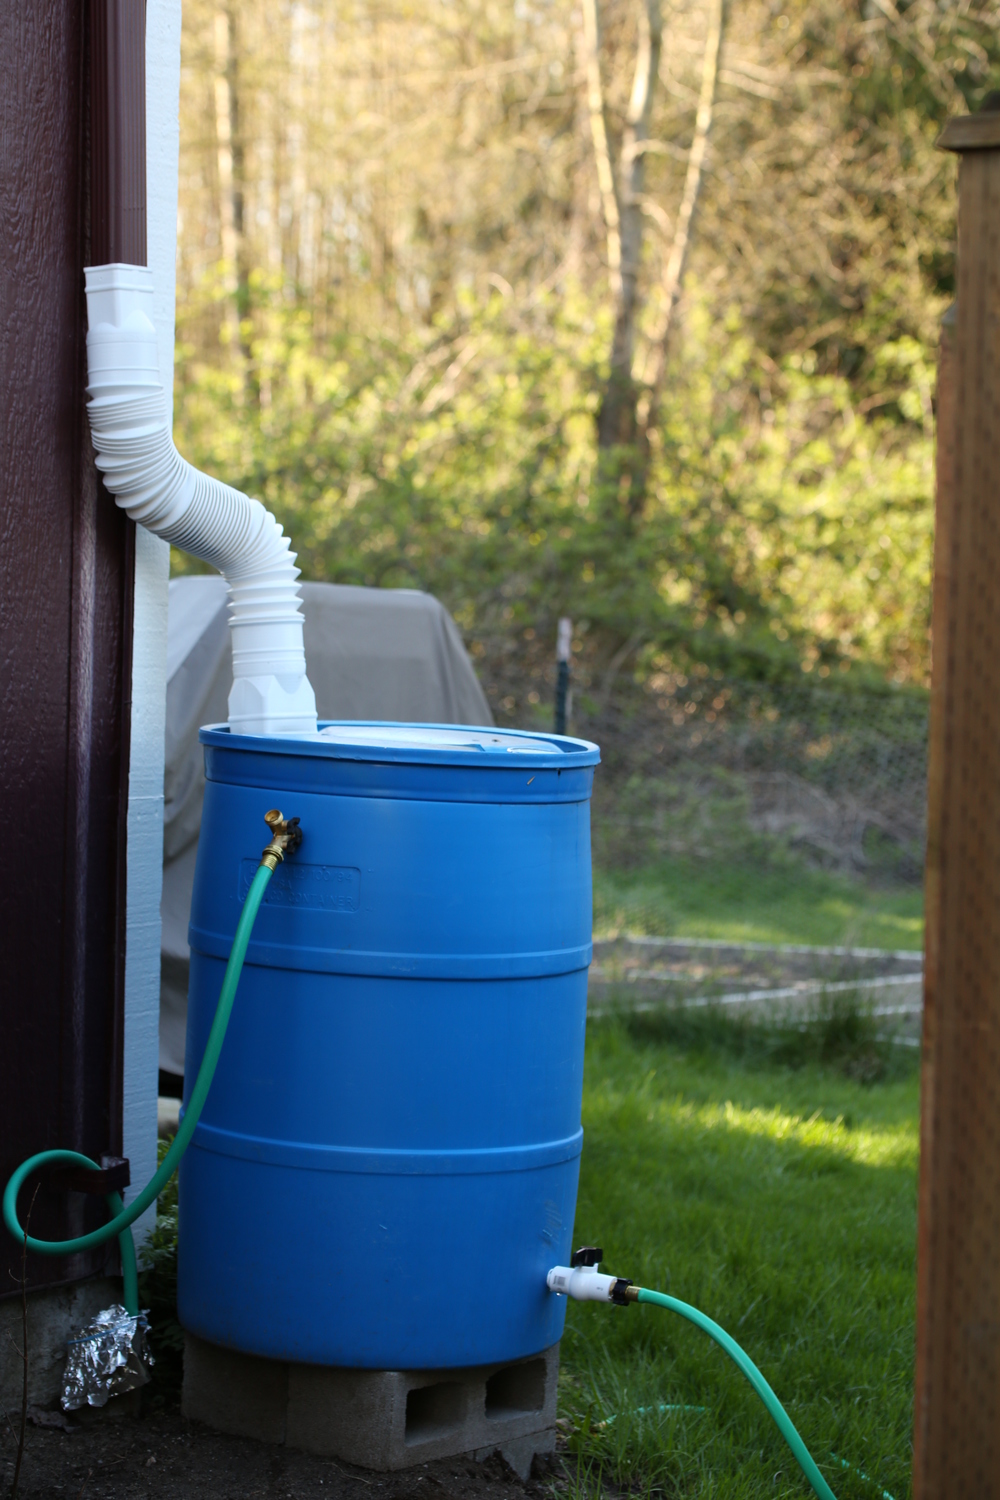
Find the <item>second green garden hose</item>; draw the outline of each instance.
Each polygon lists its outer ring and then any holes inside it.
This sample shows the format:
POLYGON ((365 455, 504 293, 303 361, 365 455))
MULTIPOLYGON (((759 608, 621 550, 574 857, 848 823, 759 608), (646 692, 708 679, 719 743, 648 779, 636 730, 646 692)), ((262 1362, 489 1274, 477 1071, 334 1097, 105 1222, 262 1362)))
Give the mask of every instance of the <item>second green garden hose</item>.
POLYGON ((640 1287, 628 1287, 629 1300, 655 1305, 677 1313, 709 1335, 730 1357, 754 1387, 792 1452, 802 1471, 819 1500, 836 1500, 834 1493, 823 1476, 794 1425, 764 1376, 745 1352, 720 1325, 691 1305, 663 1293, 640 1287))

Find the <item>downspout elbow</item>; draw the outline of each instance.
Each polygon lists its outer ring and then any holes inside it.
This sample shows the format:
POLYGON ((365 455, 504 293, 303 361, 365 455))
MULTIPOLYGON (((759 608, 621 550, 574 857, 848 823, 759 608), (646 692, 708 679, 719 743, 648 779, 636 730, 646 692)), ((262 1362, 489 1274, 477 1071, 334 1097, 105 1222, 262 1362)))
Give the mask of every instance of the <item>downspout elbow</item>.
POLYGON ((88 315, 88 412, 97 465, 117 503, 132 518, 158 536, 216 567, 229 583, 234 679, 229 699, 229 727, 236 733, 294 735, 317 731, 315 696, 306 674, 301 607, 294 554, 279 524, 261 503, 199 471, 182 458, 173 444, 159 369, 156 333, 152 318, 153 280, 147 267, 117 264, 86 268, 88 315))

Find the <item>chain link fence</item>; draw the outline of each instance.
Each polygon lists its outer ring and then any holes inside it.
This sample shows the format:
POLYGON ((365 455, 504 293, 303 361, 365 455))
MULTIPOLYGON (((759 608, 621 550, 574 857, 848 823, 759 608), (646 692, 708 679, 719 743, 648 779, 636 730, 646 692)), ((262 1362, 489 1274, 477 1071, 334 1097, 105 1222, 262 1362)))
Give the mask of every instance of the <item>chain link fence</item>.
POLYGON ((796 852, 812 865, 869 880, 920 884, 923 868, 927 750, 927 704, 923 696, 792 686, 769 687, 715 680, 693 681, 682 677, 660 691, 641 715, 634 703, 621 712, 588 713, 585 698, 574 718, 573 731, 601 740, 604 770, 597 790, 597 829, 603 858, 621 866, 665 856, 707 861, 796 852))
POLYGON ((594 800, 594 849, 597 872, 596 926, 717 936, 734 923, 767 940, 862 942, 899 947, 917 946, 926 825, 927 701, 920 693, 850 690, 813 684, 770 686, 680 675, 599 708, 582 694, 572 722, 575 731, 602 743, 603 763, 594 800))
MULTIPOLYGON (((594 928, 596 937, 636 936, 918 951, 924 940, 924 850, 927 826, 928 693, 920 688, 869 685, 809 672, 794 681, 761 682, 724 676, 707 668, 628 671, 628 646, 606 661, 585 632, 574 643, 566 732, 597 741, 602 749, 592 808, 594 851, 594 928)), ((471 648, 498 723, 552 730, 557 686, 554 621, 519 637, 486 631, 471 648)))
MULTIPOLYGON (((862 688, 803 676, 802 682, 765 684, 705 675, 660 672, 640 685, 630 679, 611 683, 577 670, 567 731, 599 742, 603 757, 594 792, 595 933, 621 933, 917 949, 922 943, 922 888, 926 819, 928 696, 917 689, 862 688)), ((534 659, 528 687, 508 673, 494 696, 500 721, 551 727, 556 683, 555 663, 534 659)))

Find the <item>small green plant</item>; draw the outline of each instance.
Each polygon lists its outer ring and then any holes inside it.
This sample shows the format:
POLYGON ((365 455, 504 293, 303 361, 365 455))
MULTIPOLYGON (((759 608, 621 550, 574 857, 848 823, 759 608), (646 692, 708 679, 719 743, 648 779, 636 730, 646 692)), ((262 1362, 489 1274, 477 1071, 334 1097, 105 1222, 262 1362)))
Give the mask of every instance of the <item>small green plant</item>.
MULTIPOLYGON (((176 1174, 158 1198, 156 1224, 140 1253, 139 1293, 141 1306, 149 1310, 150 1326, 149 1340, 156 1360, 150 1396, 153 1405, 172 1405, 179 1401, 183 1372, 184 1337, 177 1315, 178 1188, 176 1174)), ((158 1144, 158 1164, 162 1162, 170 1143, 161 1139, 158 1144)))

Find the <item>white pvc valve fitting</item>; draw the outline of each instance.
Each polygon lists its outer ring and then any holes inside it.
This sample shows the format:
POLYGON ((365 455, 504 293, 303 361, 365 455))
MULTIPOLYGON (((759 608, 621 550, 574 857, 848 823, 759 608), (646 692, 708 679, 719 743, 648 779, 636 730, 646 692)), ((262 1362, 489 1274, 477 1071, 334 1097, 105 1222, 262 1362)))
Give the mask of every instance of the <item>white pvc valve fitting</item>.
POLYGON ((558 1265, 549 1271, 546 1278, 548 1290, 582 1301, 612 1302, 612 1294, 619 1281, 616 1277, 600 1273, 595 1266, 581 1266, 573 1268, 558 1265))

